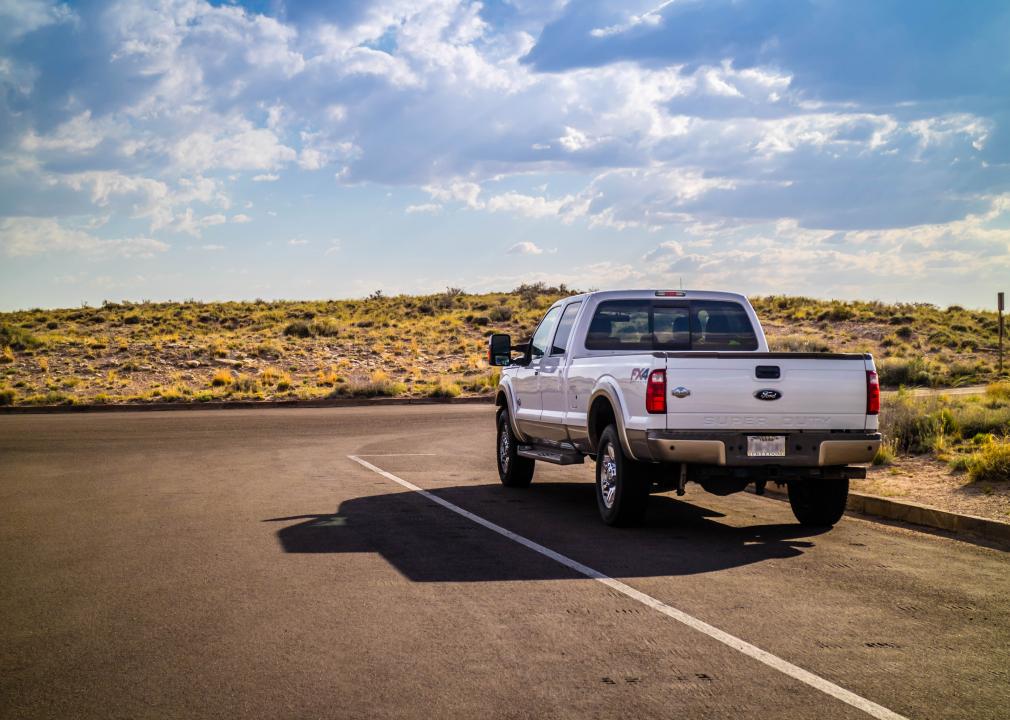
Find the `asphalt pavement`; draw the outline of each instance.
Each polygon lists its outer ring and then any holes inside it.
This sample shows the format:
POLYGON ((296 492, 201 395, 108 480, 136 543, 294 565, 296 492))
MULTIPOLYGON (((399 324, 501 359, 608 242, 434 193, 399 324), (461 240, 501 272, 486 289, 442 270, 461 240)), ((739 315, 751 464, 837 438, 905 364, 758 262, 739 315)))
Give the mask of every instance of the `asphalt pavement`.
POLYGON ((0 716, 15 718, 867 718, 1007 718, 1010 714, 1010 554, 849 516, 828 532, 799 527, 783 502, 742 493, 721 499, 690 486, 685 497, 653 495, 644 528, 612 529, 598 522, 590 466, 539 466, 530 489, 503 489, 494 470, 493 407, 448 405, 333 409, 284 409, 0 417, 0 716))

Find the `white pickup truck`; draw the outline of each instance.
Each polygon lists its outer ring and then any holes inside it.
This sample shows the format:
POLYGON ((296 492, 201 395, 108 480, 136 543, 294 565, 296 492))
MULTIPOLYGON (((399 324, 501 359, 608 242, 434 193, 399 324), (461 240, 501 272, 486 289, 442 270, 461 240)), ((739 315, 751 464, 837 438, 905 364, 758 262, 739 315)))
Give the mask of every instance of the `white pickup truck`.
POLYGON ((537 461, 566 465, 596 458, 596 497, 603 522, 612 525, 631 525, 641 520, 650 492, 676 490, 681 495, 688 480, 719 496, 742 491, 752 482, 760 495, 768 480, 787 485, 791 508, 801 524, 834 525, 844 513, 850 478, 865 477, 865 468, 851 465, 870 462, 878 448, 879 387, 872 357, 867 354, 793 353, 771 352, 753 308, 744 296, 725 292, 647 290, 594 292, 562 299, 549 308, 528 342, 513 346, 508 335, 490 336, 488 362, 503 368, 497 395, 497 463, 501 482, 508 487, 528 487, 537 461))

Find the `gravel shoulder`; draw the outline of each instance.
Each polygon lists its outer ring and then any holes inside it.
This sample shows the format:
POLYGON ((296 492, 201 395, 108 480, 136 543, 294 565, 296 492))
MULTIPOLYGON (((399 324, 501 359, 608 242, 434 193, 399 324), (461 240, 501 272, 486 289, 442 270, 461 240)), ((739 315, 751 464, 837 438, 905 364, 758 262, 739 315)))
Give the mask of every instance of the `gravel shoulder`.
POLYGON ((856 492, 925 504, 947 511, 1010 522, 1010 481, 996 483, 984 482, 971 482, 965 473, 951 471, 948 464, 927 456, 902 456, 887 466, 870 466, 865 480, 853 480, 850 487, 856 492))

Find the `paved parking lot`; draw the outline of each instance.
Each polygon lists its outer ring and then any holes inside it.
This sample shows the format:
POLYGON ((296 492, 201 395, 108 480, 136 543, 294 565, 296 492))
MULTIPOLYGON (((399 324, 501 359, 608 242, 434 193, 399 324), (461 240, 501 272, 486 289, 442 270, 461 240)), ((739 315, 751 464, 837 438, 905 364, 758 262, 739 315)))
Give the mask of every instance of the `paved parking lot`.
POLYGON ((700 717, 807 718, 814 717, 1005 718, 1010 704, 1010 564, 1006 553, 850 517, 826 533, 800 528, 783 502, 744 494, 719 499, 692 487, 684 499, 654 495, 645 528, 609 529, 597 520, 590 467, 540 467, 528 491, 501 488, 493 463, 494 432, 490 406, 443 406, 0 417, 0 713, 5 717, 287 717, 294 718, 421 717, 700 717))

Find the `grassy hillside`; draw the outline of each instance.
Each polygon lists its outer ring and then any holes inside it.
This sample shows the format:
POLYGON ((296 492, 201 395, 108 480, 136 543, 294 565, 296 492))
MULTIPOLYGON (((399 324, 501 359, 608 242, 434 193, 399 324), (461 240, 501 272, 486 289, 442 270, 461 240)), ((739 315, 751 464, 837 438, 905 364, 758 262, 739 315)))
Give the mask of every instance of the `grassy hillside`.
MULTIPOLYGON (((571 290, 534 285, 503 293, 472 295, 453 289, 435 295, 383 297, 380 293, 363 300, 250 302, 106 303, 101 307, 0 313, 0 404, 47 404, 83 402, 209 401, 219 399, 309 398, 342 395, 450 396, 490 392, 498 380, 484 362, 486 335, 493 331, 509 332, 516 338, 527 336, 547 306, 571 290)), ((871 351, 878 359, 884 384, 947 386, 995 380, 996 313, 915 304, 823 301, 797 297, 762 297, 753 299, 773 349, 797 351, 871 351)))

